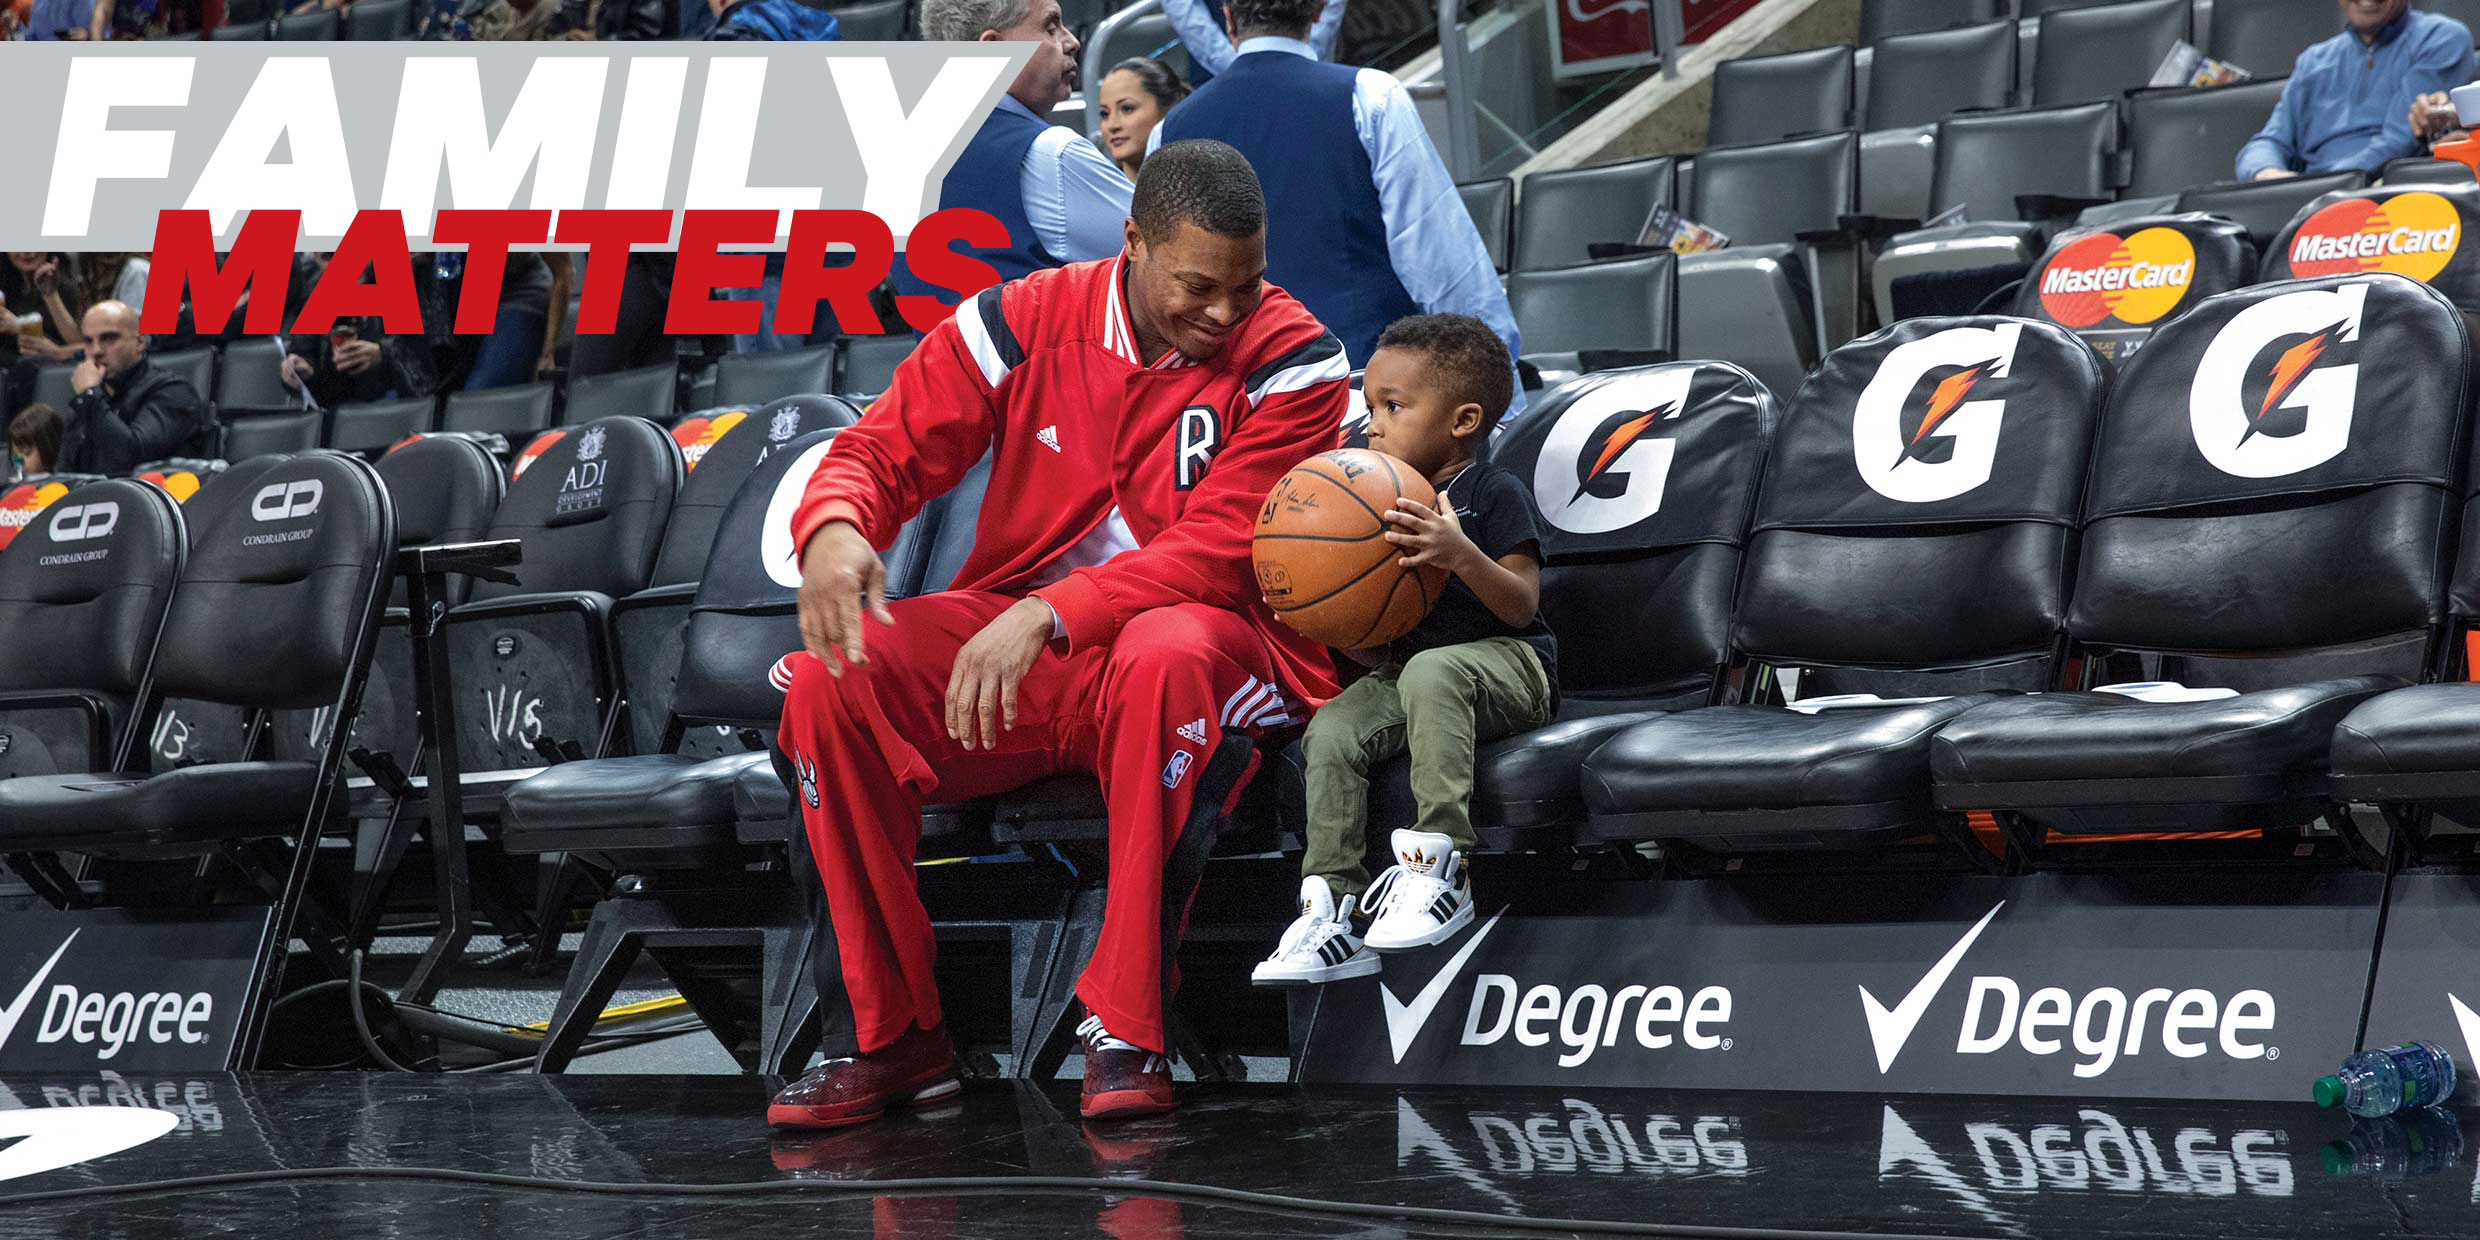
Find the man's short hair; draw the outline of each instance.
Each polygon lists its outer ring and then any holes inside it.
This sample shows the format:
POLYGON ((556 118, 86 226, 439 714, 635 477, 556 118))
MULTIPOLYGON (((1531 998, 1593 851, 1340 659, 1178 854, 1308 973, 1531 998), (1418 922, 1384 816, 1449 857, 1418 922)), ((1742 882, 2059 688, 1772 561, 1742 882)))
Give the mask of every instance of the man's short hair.
POLYGON ((1024 21, 1031 6, 1030 0, 924 0, 920 20, 923 37, 931 41, 974 41, 985 32, 1011 29, 1024 21))
POLYGON ((1210 139, 1192 139, 1166 143, 1144 160, 1135 185, 1130 214, 1141 236, 1151 245, 1168 237, 1179 223, 1189 223, 1209 233, 1228 238, 1259 236, 1266 228, 1267 210, 1262 187, 1249 161, 1229 144, 1210 139))
POLYGON ((1238 33, 1243 37, 1266 34, 1297 38, 1306 37, 1323 7, 1323 0, 1226 0, 1226 8, 1238 33))
POLYGON ((1432 376, 1440 391, 1452 404, 1473 403, 1482 407, 1484 435, 1495 429, 1513 399, 1512 363, 1504 342, 1487 324, 1471 316, 1459 314, 1425 314, 1397 319, 1380 334, 1376 349, 1398 348, 1421 353, 1430 361, 1432 376))

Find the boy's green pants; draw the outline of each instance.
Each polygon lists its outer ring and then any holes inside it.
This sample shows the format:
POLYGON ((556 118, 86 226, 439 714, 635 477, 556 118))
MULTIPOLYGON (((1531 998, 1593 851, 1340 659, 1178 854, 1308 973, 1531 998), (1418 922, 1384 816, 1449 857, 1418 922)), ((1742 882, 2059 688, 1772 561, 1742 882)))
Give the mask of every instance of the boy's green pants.
POLYGON ((1316 712, 1305 736, 1307 810, 1305 875, 1324 877, 1338 897, 1362 893, 1371 881, 1362 862, 1367 845, 1368 773, 1376 764, 1410 751, 1410 784, 1418 810, 1413 829, 1444 834, 1461 850, 1476 847, 1469 809, 1477 744, 1548 723, 1552 690, 1540 657, 1516 638, 1497 637, 1419 652, 1402 664, 1374 669, 1316 712))

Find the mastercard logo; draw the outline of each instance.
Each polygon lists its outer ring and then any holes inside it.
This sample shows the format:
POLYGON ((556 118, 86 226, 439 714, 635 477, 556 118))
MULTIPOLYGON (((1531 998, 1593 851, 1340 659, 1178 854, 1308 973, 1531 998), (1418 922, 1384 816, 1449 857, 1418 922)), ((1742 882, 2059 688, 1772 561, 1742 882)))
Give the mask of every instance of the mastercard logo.
POLYGON ((533 462, 564 436, 565 432, 554 430, 544 432, 531 441, 514 462, 511 475, 512 480, 521 476, 533 462))
POLYGON ((2345 200, 2322 209, 2301 224, 2293 238, 2288 255, 2293 277, 2304 277, 2386 272, 2426 282, 2440 273, 2454 257, 2460 242, 2460 217, 2454 206, 2438 194, 2423 191, 2400 194, 2381 202, 2364 198, 2345 200))
POLYGON ((2056 322, 2072 328, 2090 327, 2111 319, 2130 325, 2155 322, 2176 309, 2194 282, 2196 259, 2193 244, 2185 234, 2170 228, 2154 226, 2123 238, 2107 232, 2084 237, 2062 248, 2041 274, 2039 289, 2044 312, 2056 322))
POLYGON ((688 468, 694 470, 702 458, 723 435, 744 420, 747 416, 744 412, 734 411, 711 417, 694 417, 685 419, 673 428, 672 435, 682 451, 688 468))
POLYGON ((47 507, 68 493, 68 486, 60 483, 38 485, 26 482, 0 493, 0 548, 4 548, 47 507))
POLYGON ((176 502, 185 504, 200 489, 201 479, 194 473, 187 471, 176 471, 171 473, 149 472, 138 475, 138 480, 152 484, 168 493, 176 502))

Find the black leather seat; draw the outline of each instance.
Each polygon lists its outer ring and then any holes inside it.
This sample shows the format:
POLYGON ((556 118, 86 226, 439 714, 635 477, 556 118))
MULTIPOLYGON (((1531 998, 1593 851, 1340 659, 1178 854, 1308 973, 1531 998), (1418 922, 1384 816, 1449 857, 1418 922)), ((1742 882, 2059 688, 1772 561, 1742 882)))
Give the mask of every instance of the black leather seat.
POLYGON ((220 414, 228 419, 238 410, 275 410, 301 407, 300 396, 281 382, 281 370, 284 348, 273 339, 256 338, 235 341, 222 347, 213 400, 220 414))
POLYGON ((2161 325, 2207 297, 2252 284, 2258 264, 2256 248, 2243 227, 2232 221, 2199 213, 2139 215, 2114 221, 2106 227, 2080 227, 2061 232, 2026 278, 2013 307, 2019 316, 2054 322, 2077 332, 2106 359, 2121 364, 2161 325))
POLYGON ((222 423, 222 453, 228 460, 243 460, 270 454, 286 454, 311 451, 317 448, 323 435, 324 414, 313 411, 270 413, 241 417, 222 423))
POLYGON ((357 0, 347 11, 345 37, 352 40, 386 41, 411 37, 413 22, 413 10, 410 0, 357 0))
MULTIPOLYGON (((2074 335, 2052 325, 2005 318, 1912 320, 1830 353, 1786 414, 1764 469, 1730 634, 1734 654, 1772 668, 1974 669, 2038 660, 2049 677, 2088 456, 2106 385, 2102 364, 2074 335)), ((1786 847, 1854 849, 1960 823, 1931 809, 1927 744, 1936 727, 1987 694, 1816 711, 1752 704, 1685 711, 1628 727, 1586 759, 1582 787, 1596 833, 1615 840, 1654 839, 1713 852, 1786 847)))
POLYGON ((2337 795, 2356 801, 2426 807, 2464 826, 2480 825, 2480 687, 2468 682, 2417 685, 2384 693, 2357 706, 2336 726, 2331 737, 2330 786, 2337 795))
POLYGON ((555 390, 550 383, 530 383, 494 389, 452 393, 446 400, 437 426, 444 432, 494 433, 506 436, 513 442, 552 425, 555 390))
MULTIPOLYGON (((168 698, 198 700, 250 711, 327 709, 310 761, 244 761, 183 767, 148 776, 123 771, 0 781, 0 854, 71 849, 101 855, 195 856, 212 850, 249 870, 275 897, 250 988, 251 1003, 227 1052, 226 1067, 255 1063, 310 873, 343 757, 346 730, 338 721, 352 718, 383 609, 394 544, 392 507, 372 468, 351 457, 316 453, 276 462, 258 478, 244 519, 228 516, 198 527, 160 643, 154 687, 168 698), (225 843, 290 836, 290 856, 281 865, 265 864, 225 843)), ((311 934, 313 950, 328 950, 325 934, 311 934)))
POLYGON ((897 368, 910 354, 916 342, 911 334, 899 330, 887 335, 847 337, 841 346, 836 392, 853 398, 872 397, 884 392, 891 382, 897 368))
POLYGON ((1527 178, 1516 206, 1512 271, 1529 272, 1569 266, 1590 261, 1590 243, 1635 243, 1654 207, 1674 205, 1676 163, 1667 156, 1535 174, 1527 178))
MULTIPOLYGON (((2371 274, 2260 286, 2206 300, 2159 332, 2123 373, 2104 424, 2066 633, 2086 659, 2111 651, 2271 657, 2408 635, 2435 641, 2447 604, 2440 555, 2456 519, 2463 485, 2470 346, 2461 316, 2435 291, 2397 276, 2371 274), (2289 388, 2273 387, 2285 367, 2300 372, 2289 388), (2384 364, 2386 358, 2423 358, 2418 367, 2384 364)), ((2405 680, 2369 666, 2364 672, 2200 702, 2146 702, 2090 692, 2003 703, 1967 714, 1931 742, 1940 806, 2002 812, 2035 827, 2076 834, 2293 827, 2334 813, 2321 788, 2334 725, 2354 707, 2405 680)))
POLYGON ((2387 260, 2379 269, 2413 274, 2467 313, 2480 311, 2480 263, 2470 262, 2460 240, 2480 229, 2480 184, 2467 175, 2455 182, 2381 183, 2364 188, 2330 193, 2304 204, 2263 251, 2259 279, 2264 282, 2337 274, 2333 243, 2384 223, 2422 235, 2444 231, 2443 244, 2434 250, 2387 260), (2302 232, 2326 242, 2321 255, 2314 244, 2303 250, 2300 245, 2302 232))
POLYGON ((186 556, 187 538, 182 513, 165 492, 131 480, 111 480, 77 485, 39 509, 0 551, 0 677, 0 780, 55 772, 124 769, 139 734, 138 710, 151 682, 158 640, 186 556))
POLYGON ((584 376, 569 383, 560 425, 575 426, 610 417, 636 417, 667 424, 675 413, 677 371, 671 364, 661 364, 632 370, 584 376))
POLYGON ((333 411, 326 446, 345 452, 370 452, 383 450, 412 436, 429 430, 436 410, 431 397, 416 397, 341 405, 333 411))
MULTIPOLYGON (((376 470, 396 506, 399 547, 417 547, 480 541, 491 525, 507 484, 495 458, 476 441, 462 436, 440 435, 419 438, 392 449, 377 462, 376 470)), ((473 579, 459 575, 445 583, 450 605, 464 601, 473 579)), ((401 585, 392 593, 391 606, 405 604, 401 585)))
POLYGON ((2043 247, 2046 230, 2041 222, 2023 219, 2019 197, 2046 196, 2075 201, 2113 198, 2118 181, 2119 113, 2113 100, 2057 108, 1954 116, 1938 124, 1928 208, 1932 215, 1961 207, 1967 222, 1900 234, 1890 239, 1875 258, 1872 279, 1880 321, 1893 322, 1906 316, 1894 297, 1894 282, 1909 276, 2028 265, 2043 247))
POLYGON ((2187 190, 2180 195, 2173 209, 2179 212, 2203 212, 2231 219, 2245 228, 2261 255, 2267 258, 2273 241, 2306 206, 2332 193, 2362 188, 2371 180, 2364 171, 2349 171, 2254 182, 2226 182, 2187 190))
POLYGON ((2190 37, 2190 0, 2118 0, 2109 3, 2052 12, 2042 17, 2032 75, 2032 104, 2043 107, 2110 97, 2146 86, 2151 76, 2176 44, 2190 37))
POLYGON ((1502 274, 1508 270, 1513 246, 1513 231, 1515 188, 1512 178, 1458 184, 1459 195, 1478 232, 1494 267, 1502 274))
POLYGON ((1610 353, 1642 363, 1648 351, 1670 356, 1676 348, 1679 258, 1663 252, 1545 271, 1519 271, 1507 279, 1509 306, 1521 331, 1526 354, 1544 369, 1583 370, 1595 368, 1586 354, 1610 353))
POLYGON ((2341 27, 2333 6, 2320 0, 2248 0, 2244 3, 2214 5, 2209 40, 2204 50, 2212 57, 2232 63, 2261 78, 2287 74, 2302 50, 2336 33, 2341 27))
POLYGON ((1719 64, 1713 72, 1711 110, 1706 142, 1708 146, 1769 142, 1800 134, 1845 129, 1852 120, 1855 76, 1852 47, 1841 45, 1767 55, 1742 57, 1719 64))
POLYGON ((721 405, 758 405, 793 395, 829 393, 832 389, 836 350, 833 344, 798 350, 729 354, 718 363, 714 403, 721 405))
POLYGON ((2285 77, 2209 88, 2141 91, 2126 100, 2126 143, 2131 167, 2125 191, 2130 197, 2171 193, 2224 182, 2232 176, 2239 150, 2263 127, 2287 84, 2285 77))
POLYGON ((341 14, 331 8, 281 16, 277 22, 276 36, 279 40, 292 41, 334 40, 341 37, 343 29, 341 14))
MULTIPOLYGON (((1660 712, 1713 703, 1721 693, 1732 591, 1740 569, 1746 521, 1776 416, 1775 401, 1763 386, 1735 367, 1706 361, 1606 372, 1562 385, 1492 445, 1492 459, 1532 485, 1543 517, 1542 612, 1559 638, 1560 709, 1549 726, 1479 746, 1471 818, 1483 845, 1501 850, 1567 844, 1580 837, 1585 815, 1577 775, 1584 758, 1614 733, 1660 712), (1607 463, 1599 458, 1615 430, 1646 414, 1654 418, 1607 463)), ((1372 770, 1372 822, 1410 822, 1414 809, 1407 760, 1398 758, 1372 770)))
POLYGON ((1874 44, 1890 36, 1937 30, 1957 25, 1985 21, 2004 6, 1994 6, 1987 0, 1869 0, 1860 6, 1860 37, 1863 44, 1874 44))
POLYGON ((1803 234, 1834 233, 1839 218, 1858 211, 1860 135, 1847 131, 1754 146, 1708 149, 1697 157, 1681 185, 1687 215, 1730 236, 1729 247, 1678 259, 1679 297, 1698 312, 1679 316, 1676 345, 1682 357, 1719 359, 1741 365, 1776 392, 1793 392, 1821 354, 1817 323, 1817 299, 1830 299, 1838 322, 1856 315, 1856 266, 1836 281, 1823 278, 1814 249, 1798 241, 1803 234))
POLYGON ((2017 46, 2016 27, 2012 21, 1998 20, 1950 29, 1939 29, 1884 38, 1873 45, 1864 128, 1872 131, 1931 125, 1953 113, 1969 109, 2005 108, 2014 98, 2017 46))

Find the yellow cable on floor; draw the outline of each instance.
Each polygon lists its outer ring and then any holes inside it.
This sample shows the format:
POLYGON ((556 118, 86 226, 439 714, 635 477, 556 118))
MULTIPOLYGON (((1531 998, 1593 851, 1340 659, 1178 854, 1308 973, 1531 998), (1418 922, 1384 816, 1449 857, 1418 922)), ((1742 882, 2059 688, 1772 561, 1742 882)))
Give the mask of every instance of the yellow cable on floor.
MULTIPOLYGON (((677 994, 633 1003, 616 1005, 605 1009, 596 1022, 597 1028, 612 1022, 628 1020, 687 1007, 685 998, 677 994)), ((546 1020, 521 1027, 507 1027, 506 1032, 520 1036, 547 1036, 550 1021, 546 1020)))

